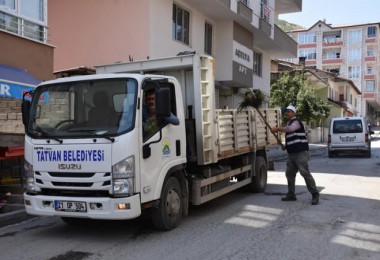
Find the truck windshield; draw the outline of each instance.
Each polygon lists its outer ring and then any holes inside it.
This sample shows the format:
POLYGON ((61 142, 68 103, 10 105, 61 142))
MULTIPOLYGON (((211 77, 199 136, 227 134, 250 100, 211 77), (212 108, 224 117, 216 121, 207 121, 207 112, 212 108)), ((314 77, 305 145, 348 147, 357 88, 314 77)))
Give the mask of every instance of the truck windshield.
POLYGON ((27 129, 27 133, 36 138, 69 138, 73 137, 116 136, 130 131, 134 128, 137 94, 137 80, 130 78, 114 78, 112 79, 107 79, 80 81, 46 85, 41 86, 36 89, 32 103, 29 123, 27 129))

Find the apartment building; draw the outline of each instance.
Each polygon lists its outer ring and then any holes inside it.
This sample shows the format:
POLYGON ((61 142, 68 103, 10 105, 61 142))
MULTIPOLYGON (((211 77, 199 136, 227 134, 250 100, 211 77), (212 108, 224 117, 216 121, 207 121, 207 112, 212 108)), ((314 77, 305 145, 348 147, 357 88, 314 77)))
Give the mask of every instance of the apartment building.
POLYGON ((279 28, 275 23, 279 14, 302 11, 302 0, 189 0, 134 0, 114 1, 92 0, 91 2, 83 0, 49 0, 49 24, 51 41, 56 46, 54 66, 55 71, 60 72, 83 66, 86 67, 174 56, 185 51, 194 51, 198 53, 212 55, 215 59, 215 76, 217 80, 217 87, 228 93, 233 93, 233 89, 245 87, 252 88, 261 88, 269 97, 270 89, 270 62, 273 57, 297 57, 297 43, 279 28))
MULTIPOLYGON (((315 68, 331 72, 340 77, 346 78, 352 81, 362 93, 359 106, 359 115, 365 116, 369 122, 378 124, 380 117, 380 67, 379 63, 380 53, 380 44, 379 29, 380 23, 360 24, 341 26, 334 26, 323 21, 319 21, 308 29, 302 30, 296 30, 289 33, 292 38, 298 42, 298 57, 306 57, 306 67, 315 68)), ((336 93, 329 91, 329 98, 333 98, 336 93)), ((291 58, 291 61, 296 62, 297 60, 291 58)))

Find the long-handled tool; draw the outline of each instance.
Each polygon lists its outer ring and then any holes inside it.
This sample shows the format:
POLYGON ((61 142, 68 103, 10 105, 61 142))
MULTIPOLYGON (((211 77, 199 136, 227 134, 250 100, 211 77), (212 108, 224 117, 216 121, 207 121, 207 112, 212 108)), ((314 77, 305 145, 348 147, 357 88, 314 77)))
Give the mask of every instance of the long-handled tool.
POLYGON ((252 90, 246 92, 243 100, 239 106, 239 110, 252 106, 259 114, 268 128, 269 128, 271 132, 276 139, 279 145, 281 145, 283 151, 284 150, 286 149, 277 135, 272 132, 272 128, 271 127, 261 112, 259 108, 264 100, 264 94, 259 90, 252 90))

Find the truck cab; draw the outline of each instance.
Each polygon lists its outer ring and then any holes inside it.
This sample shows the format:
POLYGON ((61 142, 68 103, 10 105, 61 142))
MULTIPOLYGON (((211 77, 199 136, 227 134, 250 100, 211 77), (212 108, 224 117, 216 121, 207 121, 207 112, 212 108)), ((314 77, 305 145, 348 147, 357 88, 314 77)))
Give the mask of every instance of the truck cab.
POLYGON ((133 74, 105 74, 58 79, 40 84, 35 90, 31 101, 24 100, 23 113, 26 134, 25 145, 25 166, 27 178, 27 190, 24 195, 27 213, 39 215, 56 215, 66 218, 127 219, 141 215, 141 205, 160 199, 161 188, 168 172, 180 171, 186 162, 186 143, 183 111, 177 100, 182 100, 179 85, 175 78, 133 74), (154 119, 149 119, 147 99, 148 91, 156 99, 154 119))

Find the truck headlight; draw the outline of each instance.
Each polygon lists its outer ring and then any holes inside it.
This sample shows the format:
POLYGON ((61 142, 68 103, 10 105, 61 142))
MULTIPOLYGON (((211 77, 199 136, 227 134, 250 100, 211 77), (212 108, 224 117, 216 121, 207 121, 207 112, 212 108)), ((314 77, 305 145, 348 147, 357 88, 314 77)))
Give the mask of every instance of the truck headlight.
POLYGON ((29 191, 34 192, 36 188, 35 185, 34 173, 33 169, 33 165, 28 162, 25 159, 24 163, 24 167, 26 179, 26 187, 27 191, 29 191))
POLYGON ((133 194, 133 185, 134 183, 132 178, 127 178, 129 179, 116 179, 115 178, 113 188, 114 186, 114 195, 120 195, 129 194, 133 194))
POLYGON ((118 195, 132 195, 134 192, 134 180, 135 176, 134 165, 134 156, 131 156, 119 162, 112 167, 113 187, 113 194, 117 196, 118 195))

